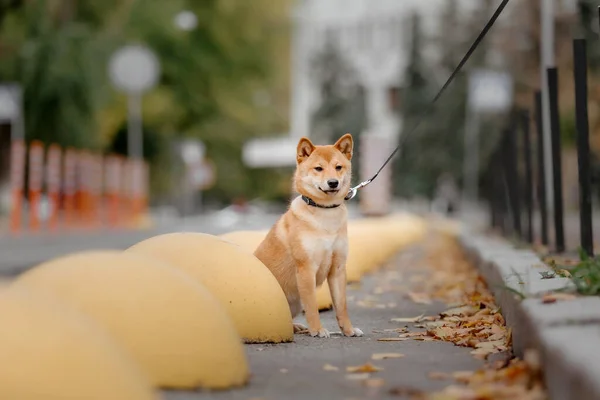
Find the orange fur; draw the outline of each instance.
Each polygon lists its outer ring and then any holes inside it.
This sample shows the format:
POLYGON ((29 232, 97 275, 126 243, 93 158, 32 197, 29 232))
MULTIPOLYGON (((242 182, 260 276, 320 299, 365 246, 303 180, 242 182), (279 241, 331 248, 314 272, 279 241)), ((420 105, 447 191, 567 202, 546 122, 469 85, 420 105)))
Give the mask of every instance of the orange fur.
MULTIPOLYGON (((292 201, 288 210, 275 224, 254 253, 271 271, 277 279, 287 298, 293 318, 304 309, 310 334, 314 336, 329 337, 329 332, 321 326, 316 298, 316 288, 327 280, 329 286, 338 323, 345 336, 360 336, 364 333, 353 327, 348 315, 346 303, 346 262, 348 250, 347 225, 347 210, 343 200, 351 186, 351 163, 353 147, 353 140, 351 134, 345 134, 334 145, 316 146, 307 138, 300 139, 297 148, 297 166, 294 176, 294 188, 298 193, 311 199, 321 206, 341 205, 335 208, 320 208, 308 205, 299 196, 292 201), (338 180, 338 186, 332 189, 329 183, 334 180, 338 180)), ((301 324, 295 324, 295 329, 301 329, 301 324)))

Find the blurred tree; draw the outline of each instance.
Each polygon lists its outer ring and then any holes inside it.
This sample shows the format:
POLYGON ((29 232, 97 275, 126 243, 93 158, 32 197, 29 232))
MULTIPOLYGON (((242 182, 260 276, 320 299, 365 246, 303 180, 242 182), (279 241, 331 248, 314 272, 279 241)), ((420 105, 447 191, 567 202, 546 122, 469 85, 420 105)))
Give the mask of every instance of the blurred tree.
MULTIPOLYGON (((262 135, 287 128, 287 106, 289 26, 287 22, 290 0, 241 2, 230 0, 185 1, 133 0, 106 0, 99 2, 68 0, 31 0, 26 2, 4 0, 0 5, 2 24, 0 32, 0 80, 17 81, 24 85, 26 137, 73 146, 124 152, 122 137, 126 123, 126 102, 123 96, 112 89, 106 73, 107 60, 114 49, 127 42, 144 42, 156 52, 161 62, 162 76, 159 85, 144 97, 144 122, 149 146, 168 153, 167 140, 183 136, 200 138, 207 144, 208 154, 216 163, 221 176, 212 194, 220 200, 230 199, 243 193, 249 197, 264 193, 249 183, 271 172, 249 170, 239 161, 242 144, 251 135, 262 135), (193 11, 198 19, 197 27, 185 32, 175 24, 175 16, 183 10, 193 11), (266 91, 272 102, 260 108, 253 100, 257 91, 266 91)), ((166 169, 165 157, 155 153, 151 160, 156 168, 166 169)), ((168 174, 155 174, 163 180, 169 180, 168 174)), ((166 189, 169 185, 157 185, 166 189)))
MULTIPOLYGON (((344 59, 330 37, 325 42, 324 48, 316 56, 312 61, 312 67, 318 86, 320 102, 318 107, 311 116, 311 134, 319 144, 332 144, 345 133, 351 133, 355 141, 355 147, 360 147, 361 134, 366 127, 365 91, 363 87, 358 83, 355 71, 350 68, 348 62, 344 59)), ((353 169, 356 177, 360 167, 360 161, 358 157, 353 160, 353 169)))
POLYGON ((443 173, 450 173, 458 182, 462 177, 462 162, 464 155, 464 128, 467 98, 467 70, 482 65, 486 57, 486 43, 482 43, 469 61, 464 71, 458 74, 451 85, 439 100, 431 114, 422 121, 416 131, 410 132, 420 120, 425 109, 432 100, 434 95, 456 67, 489 16, 489 1, 483 2, 473 15, 467 16, 459 12, 457 0, 449 0, 441 15, 439 32, 429 43, 423 36, 419 14, 415 13, 411 16, 410 29, 409 61, 404 73, 404 89, 400 93, 402 106, 401 111, 403 122, 401 135, 407 135, 399 156, 394 163, 395 173, 395 193, 402 196, 432 196, 439 176, 443 173), (426 67, 423 55, 424 48, 431 43, 441 55, 437 63, 426 67))
POLYGON ((588 39, 587 48, 589 68, 596 69, 600 66, 600 46, 597 45, 599 24, 598 15, 598 6, 597 1, 587 0, 577 0, 578 12, 578 31, 580 32, 580 36, 588 39))
MULTIPOLYGON (((432 88, 427 78, 430 74, 425 64, 422 54, 424 44, 421 26, 421 16, 415 12, 410 17, 410 42, 408 56, 409 61, 404 72, 404 89, 399 92, 403 125, 400 135, 404 135, 415 126, 421 114, 431 99, 432 88)), ((430 159, 423 157, 427 147, 425 140, 436 132, 427 119, 421 123, 419 130, 406 137, 400 151, 393 164, 394 171, 393 175, 395 194, 405 196, 423 194, 427 192, 427 181, 431 180, 429 168, 430 159)))

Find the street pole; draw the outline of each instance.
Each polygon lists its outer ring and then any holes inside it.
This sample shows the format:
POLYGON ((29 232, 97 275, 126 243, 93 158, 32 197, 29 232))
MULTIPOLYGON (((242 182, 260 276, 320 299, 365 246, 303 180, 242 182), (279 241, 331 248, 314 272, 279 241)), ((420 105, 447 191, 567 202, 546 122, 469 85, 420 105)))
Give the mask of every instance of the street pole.
POLYGON ((551 126, 550 115, 550 106, 547 81, 547 69, 554 67, 555 62, 554 47, 554 0, 541 0, 540 12, 541 28, 541 46, 540 85, 542 97, 542 122, 544 141, 543 153, 544 153, 546 192, 547 209, 550 213, 554 208, 553 200, 554 196, 552 156, 551 126))
POLYGON ((127 134, 128 152, 129 158, 133 160, 141 160, 143 157, 143 132, 142 123, 141 100, 141 95, 138 93, 130 93, 128 96, 128 130, 127 134))
POLYGON ((463 201, 465 206, 470 203, 476 204, 479 196, 478 191, 479 161, 479 127, 480 125, 479 114, 477 110, 472 110, 468 104, 466 114, 466 119, 464 141, 463 171, 465 184, 464 189, 463 201))

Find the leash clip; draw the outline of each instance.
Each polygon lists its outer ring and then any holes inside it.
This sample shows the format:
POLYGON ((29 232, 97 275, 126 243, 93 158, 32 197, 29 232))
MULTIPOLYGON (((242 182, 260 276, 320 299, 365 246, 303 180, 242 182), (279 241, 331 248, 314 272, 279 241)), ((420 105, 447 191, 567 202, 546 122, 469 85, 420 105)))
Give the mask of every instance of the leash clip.
POLYGON ((349 200, 353 199, 356 195, 359 189, 361 189, 366 186, 372 182, 373 178, 367 180, 362 182, 358 185, 352 188, 351 188, 349 192, 345 198, 345 200, 349 200))

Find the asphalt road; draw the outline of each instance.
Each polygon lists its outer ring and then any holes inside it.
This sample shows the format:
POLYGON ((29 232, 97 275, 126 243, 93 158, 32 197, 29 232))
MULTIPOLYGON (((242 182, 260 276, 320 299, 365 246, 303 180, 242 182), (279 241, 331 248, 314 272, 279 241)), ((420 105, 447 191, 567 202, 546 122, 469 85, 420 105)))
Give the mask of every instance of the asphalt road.
POLYGON ((278 215, 267 214, 243 216, 223 215, 217 213, 181 219, 174 219, 159 221, 153 228, 136 230, 106 230, 95 232, 89 232, 83 231, 52 235, 48 234, 30 235, 23 237, 0 236, 0 276, 13 276, 44 261, 74 252, 95 249, 125 249, 145 239, 164 233, 185 231, 202 232, 213 234, 220 234, 233 230, 265 229, 274 223, 278 215))
MULTIPOLYGON (((314 338, 304 335, 296 335, 294 343, 271 345, 246 345, 252 375, 251 382, 245 388, 221 392, 165 392, 166 400, 197 400, 204 399, 227 400, 272 400, 329 399, 333 400, 370 399, 394 399, 409 398, 399 394, 409 389, 432 391, 443 388, 452 382, 429 379, 429 372, 447 372, 477 369, 482 363, 471 355, 468 348, 457 347, 450 343, 413 341, 381 342, 377 338, 398 336, 392 332, 372 332, 408 325, 389 321, 397 317, 413 317, 421 314, 432 315, 449 308, 441 303, 426 305, 414 303, 405 296, 410 289, 409 274, 406 269, 423 253, 418 247, 404 253, 385 270, 364 278, 360 287, 350 287, 348 296, 350 315, 354 325, 366 332, 363 338, 345 338, 337 335, 327 339, 314 338), (365 381, 348 379, 345 367, 362 365, 369 362, 384 369, 371 374, 370 388, 365 381), (371 360, 373 353, 402 353, 404 357, 377 361, 371 360), (338 368, 338 371, 324 370, 326 363, 338 368)), ((332 310, 320 313, 325 327, 331 331, 339 331, 332 310)))

